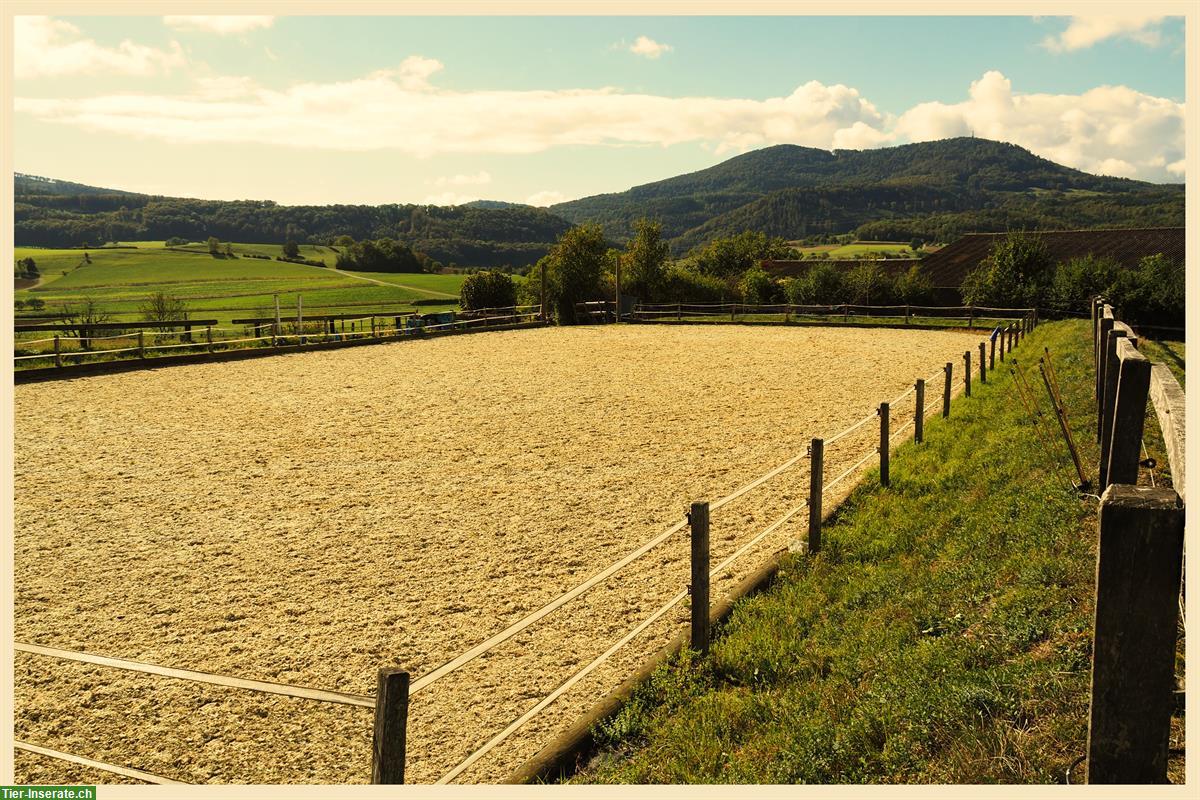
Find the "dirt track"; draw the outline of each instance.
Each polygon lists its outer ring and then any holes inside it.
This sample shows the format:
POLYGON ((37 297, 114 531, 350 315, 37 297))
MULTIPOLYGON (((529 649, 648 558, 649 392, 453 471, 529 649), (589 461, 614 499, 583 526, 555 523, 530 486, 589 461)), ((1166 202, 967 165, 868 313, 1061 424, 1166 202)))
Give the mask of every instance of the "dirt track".
MULTIPOLYGON (((811 436, 831 436, 951 360, 957 371, 978 337, 952 332, 789 328, 638 326, 500 332, 223 364, 190 366, 16 387, 16 640, 204 671, 371 695, 377 667, 398 664, 420 677, 576 585, 679 520, 689 501, 721 497, 804 450, 811 436)), ((361 784, 369 779, 371 712, 17 654, 16 738, 189 782, 361 784)), ((608 581, 411 699, 408 780, 432 783, 687 584, 686 529, 608 581)), ((459 782, 500 781, 660 647, 686 619, 681 605, 460 777, 459 782)), ((805 460, 712 515, 713 565, 806 496, 805 460)), ((18 751, 17 783, 123 780, 18 751)), ((714 599, 803 530, 801 513, 713 583, 714 599)), ((879 431, 870 423, 826 450, 827 481, 876 445, 879 431)), ((893 410, 893 431, 912 415, 912 395, 893 410)), ((927 392, 927 403, 940 401, 940 378, 927 392)))

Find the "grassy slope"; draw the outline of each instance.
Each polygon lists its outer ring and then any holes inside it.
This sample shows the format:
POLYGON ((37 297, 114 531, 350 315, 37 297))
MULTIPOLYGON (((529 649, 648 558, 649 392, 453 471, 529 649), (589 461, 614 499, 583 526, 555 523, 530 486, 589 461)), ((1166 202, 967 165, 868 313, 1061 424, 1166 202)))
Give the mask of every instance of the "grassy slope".
MULTIPOLYGON (((34 256, 45 279, 36 289, 16 291, 16 299, 42 298, 51 312, 90 296, 118 318, 139 318, 138 307, 149 293, 160 289, 184 299, 193 317, 215 317, 223 321, 273 309, 273 294, 279 294, 281 307, 294 310, 298 294, 312 313, 340 313, 375 308, 381 311, 398 310, 415 300, 443 300, 447 307, 456 306, 463 275, 399 275, 360 273, 374 281, 322 268, 254 258, 213 258, 200 243, 169 251, 159 242, 137 243, 138 249, 96 249, 88 251, 92 262, 84 263, 82 251, 32 248, 17 248, 17 257, 34 256)), ((234 243, 235 254, 256 253, 273 256, 279 253, 278 245, 234 243)), ((332 264, 336 256, 332 248, 304 245, 300 255, 332 264)))
MULTIPOLYGON (((1057 467, 1027 423, 1005 364, 970 398, 957 400, 949 424, 936 418, 927 427, 925 445, 906 444, 892 459, 892 488, 881 490, 876 472, 868 475, 824 534, 826 545, 818 556, 789 558, 774 589, 740 604, 704 662, 681 659, 658 674, 603 732, 611 744, 577 780, 581 782, 754 783, 916 782, 1058 782, 1086 743, 1094 566, 1095 499, 1080 499, 1069 484, 1064 446, 1054 438, 1063 460, 1057 467)), ((1044 323, 1015 355, 1033 366, 1044 345, 1052 351, 1084 462, 1095 464, 1088 323, 1044 323)))
POLYGON ((802 253, 813 253, 824 252, 834 259, 854 258, 866 253, 887 253, 891 255, 912 254, 911 247, 906 243, 876 242, 855 242, 850 244, 839 246, 822 245, 796 248, 802 253))

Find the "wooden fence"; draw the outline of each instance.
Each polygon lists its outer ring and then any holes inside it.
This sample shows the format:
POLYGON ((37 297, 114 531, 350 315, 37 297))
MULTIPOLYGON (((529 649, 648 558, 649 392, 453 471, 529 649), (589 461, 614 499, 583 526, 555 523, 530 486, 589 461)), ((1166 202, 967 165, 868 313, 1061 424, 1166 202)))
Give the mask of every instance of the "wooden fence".
MULTIPOLYGON (((1030 319, 1036 324, 1038 314, 1035 308, 998 308, 979 306, 864 305, 848 304, 824 305, 717 303, 674 303, 656 304, 632 303, 625 297, 622 305, 621 320, 630 322, 741 321, 769 321, 773 317, 784 323, 811 321, 848 323, 866 318, 898 320, 903 318, 905 324, 914 324, 914 318, 941 320, 961 320, 970 328, 977 324, 1030 319)), ((576 320, 582 322, 616 322, 614 301, 590 301, 576 304, 576 320)))
POLYGON ((39 365, 53 363, 53 369, 69 372, 71 366, 117 360, 135 360, 153 363, 153 358, 168 353, 197 355, 197 361, 215 353, 248 348, 287 348, 290 353, 311 346, 340 342, 388 341, 431 333, 461 332, 491 327, 537 324, 542 316, 541 306, 516 306, 462 311, 378 315, 334 314, 309 316, 232 319, 232 325, 241 327, 220 327, 216 319, 17 325, 14 333, 53 332, 55 336, 14 342, 18 350, 13 362, 35 368, 19 370, 19 376, 31 371, 45 372, 39 365), (154 343, 163 339, 179 338, 179 342, 154 343), (97 346, 98 342, 107 342, 113 346, 97 346), (204 334, 193 337, 193 330, 204 334))
POLYGON ((1166 366, 1152 364, 1137 350, 1138 338, 1103 298, 1096 298, 1092 305, 1100 485, 1099 536, 1090 713, 1086 758, 1089 784, 1166 783, 1171 714, 1176 702, 1174 673, 1183 561, 1185 464, 1184 459, 1185 416, 1183 391, 1166 366), (1147 403, 1151 403, 1161 428, 1175 488, 1137 486, 1147 403))

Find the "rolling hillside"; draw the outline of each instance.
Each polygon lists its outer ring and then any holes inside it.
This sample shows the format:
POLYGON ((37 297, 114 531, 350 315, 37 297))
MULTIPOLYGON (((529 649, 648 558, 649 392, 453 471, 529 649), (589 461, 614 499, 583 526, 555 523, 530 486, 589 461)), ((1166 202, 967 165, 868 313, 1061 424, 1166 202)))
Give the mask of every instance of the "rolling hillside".
POLYGON ((716 237, 751 229, 790 238, 822 233, 858 233, 861 238, 905 240, 915 235, 944 240, 968 231, 1004 230, 1008 227, 1074 227, 1183 224, 1183 185, 1162 185, 1092 175, 1051 162, 1015 145, 974 138, 954 139, 861 151, 829 151, 782 144, 738 156, 708 169, 636 187, 621 193, 598 195, 552 206, 551 211, 573 222, 599 222, 617 239, 630 235, 632 222, 642 215, 660 219, 676 253, 716 237))
POLYGON ((1072 229, 1102 227, 1166 227, 1183 225, 1183 184, 1161 185, 1089 174, 1048 161, 1014 145, 971 137, 860 151, 828 151, 786 144, 755 150, 700 171, 631 188, 625 192, 592 196, 544 208, 482 199, 462 206, 386 205, 281 206, 270 201, 215 201, 149 196, 18 174, 15 185, 15 244, 60 247, 107 241, 218 237, 224 240, 327 244, 342 233, 361 239, 394 237, 442 262, 473 266, 528 265, 540 258, 572 223, 601 222, 608 237, 619 242, 631 236, 633 221, 644 216, 661 220, 674 253, 679 254, 713 239, 752 230, 792 239, 819 234, 855 233, 860 239, 949 241, 964 233, 1003 231, 1010 228, 1072 229))

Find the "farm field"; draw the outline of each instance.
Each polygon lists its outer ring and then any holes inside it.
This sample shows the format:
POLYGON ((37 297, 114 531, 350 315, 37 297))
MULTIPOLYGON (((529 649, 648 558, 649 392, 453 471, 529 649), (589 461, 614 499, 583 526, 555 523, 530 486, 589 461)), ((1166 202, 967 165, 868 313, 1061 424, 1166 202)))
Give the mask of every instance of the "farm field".
MULTIPOLYGON (((979 337, 952 332, 713 327, 609 326, 503 332, 15 387, 15 638, 19 641, 229 675, 370 694, 378 667, 399 666, 420 677, 550 601, 677 522, 691 500, 717 500, 803 452, 812 436, 829 436, 874 413, 874 409, 974 346, 979 337)), ((192 783, 365 783, 370 776, 371 710, 321 704, 18 654, 15 663, 17 739, 192 783)), ((434 782, 687 584, 687 534, 684 530, 592 590, 413 697, 409 717, 409 781, 434 782)), ((687 616, 682 604, 458 778, 465 783, 500 781, 664 643, 687 616)), ((807 495, 806 459, 712 514, 713 564, 717 564, 807 495)), ((48 784, 116 778, 22 752, 16 755, 17 781, 48 784)), ((713 581, 714 599, 804 528, 800 514, 713 581)), ((826 475, 837 475, 876 447, 879 429, 869 422, 826 448, 826 475)), ((893 431, 912 416, 912 394, 892 406, 893 431)))
POLYGON ((886 253, 890 256, 912 255, 913 251, 908 243, 892 242, 854 242, 846 245, 829 245, 803 246, 797 248, 802 254, 817 253, 827 253, 829 258, 836 259, 856 258, 866 253, 886 253))
MULTIPOLYGON (((384 312, 409 308, 414 300, 432 308, 456 306, 463 275, 355 273, 273 260, 279 251, 278 245, 233 243, 233 251, 243 258, 212 257, 203 243, 168 249, 160 242, 138 242, 135 249, 107 248, 87 250, 91 264, 84 260, 83 251, 16 247, 15 258, 34 257, 43 276, 36 287, 16 290, 15 300, 26 301, 36 297, 47 303, 43 313, 60 312, 63 306, 92 298, 116 320, 140 318, 139 308, 148 294, 160 290, 183 299, 192 318, 215 318, 224 323, 238 317, 273 314, 273 294, 278 294, 285 315, 296 308, 298 295, 309 313, 347 313, 374 308, 384 312), (273 256, 271 260, 243 257, 249 253, 273 256)), ((337 254, 329 247, 302 245, 301 257, 333 264, 337 254)))

